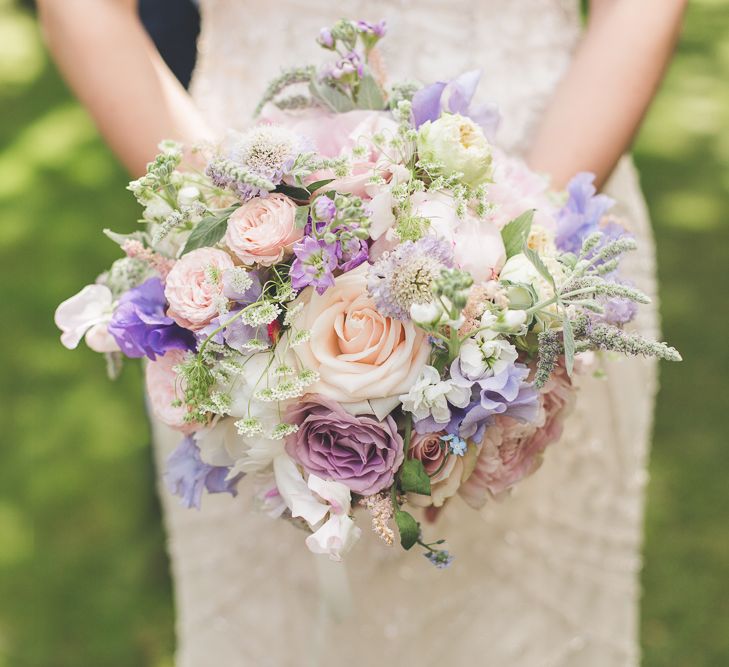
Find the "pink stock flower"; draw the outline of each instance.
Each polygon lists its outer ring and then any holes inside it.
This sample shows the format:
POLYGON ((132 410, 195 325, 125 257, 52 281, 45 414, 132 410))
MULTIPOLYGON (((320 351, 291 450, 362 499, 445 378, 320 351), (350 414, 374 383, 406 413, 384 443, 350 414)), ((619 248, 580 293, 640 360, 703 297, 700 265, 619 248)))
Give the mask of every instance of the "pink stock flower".
POLYGON ((184 393, 185 389, 174 368, 184 361, 186 354, 183 350, 169 350, 166 354, 147 364, 145 373, 146 377, 146 387, 151 407, 154 414, 161 422, 174 429, 189 434, 201 425, 185 421, 187 410, 184 404, 178 405, 177 401, 184 399, 184 393))
POLYGON ((303 230, 296 227, 296 206, 293 201, 284 195, 273 194, 264 198, 256 197, 243 204, 230 216, 224 241, 233 253, 246 265, 259 264, 263 266, 269 266, 280 261, 291 248, 294 242, 301 238, 303 230))
POLYGON ((219 314, 220 300, 223 294, 223 286, 222 275, 225 270, 233 268, 234 264, 230 256, 222 250, 207 248, 199 248, 183 256, 176 263, 166 278, 165 296, 170 304, 168 314, 182 327, 195 331, 204 327, 219 314))

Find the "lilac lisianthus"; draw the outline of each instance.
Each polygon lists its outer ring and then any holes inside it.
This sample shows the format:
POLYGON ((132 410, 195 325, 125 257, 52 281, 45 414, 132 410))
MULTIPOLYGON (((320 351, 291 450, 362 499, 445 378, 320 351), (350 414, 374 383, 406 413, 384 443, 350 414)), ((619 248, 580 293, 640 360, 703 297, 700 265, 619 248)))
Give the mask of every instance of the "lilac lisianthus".
POLYGON ((298 291, 308 286, 313 286, 319 294, 323 294, 327 288, 334 286, 333 270, 338 266, 337 248, 335 244, 328 244, 322 240, 307 236, 293 245, 293 251, 296 258, 292 264, 290 272, 293 288, 298 291))
POLYGON ((299 426, 298 431, 287 438, 286 447, 288 454, 300 463, 307 472, 327 480, 333 480, 343 483, 353 492, 363 495, 372 495, 390 486, 404 458, 403 441, 397 430, 397 425, 390 415, 381 422, 371 415, 354 416, 345 411, 336 401, 320 395, 312 394, 305 397, 288 411, 286 420, 299 426))
POLYGON ((439 118, 443 111, 471 118, 474 122, 480 126, 489 140, 493 140, 499 125, 500 117, 497 107, 493 104, 472 105, 472 101, 481 76, 481 70, 473 70, 464 73, 449 82, 437 82, 423 88, 415 93, 412 99, 412 113, 414 125, 418 128, 428 121, 433 122, 439 118))
POLYGON ((559 249, 565 252, 578 253, 585 239, 591 234, 598 231, 605 231, 600 229, 600 221, 615 202, 606 195, 598 194, 594 185, 595 175, 586 171, 575 176, 568 184, 568 200, 557 215, 557 227, 556 244, 559 249))
POLYGON ((230 469, 224 466, 212 466, 202 462, 199 449, 193 437, 188 436, 183 439, 178 447, 168 457, 163 477, 165 484, 170 492, 180 497, 182 504, 189 508, 193 507, 200 509, 201 499, 204 488, 210 493, 229 493, 234 496, 238 495, 236 485, 243 475, 239 474, 231 479, 227 479, 230 469))
POLYGON ((164 355, 170 349, 190 350, 195 348, 195 338, 193 333, 181 327, 166 315, 167 304, 161 280, 154 276, 137 287, 129 290, 122 295, 108 325, 108 331, 114 338, 122 351, 127 357, 138 358, 145 356, 152 360, 164 355))

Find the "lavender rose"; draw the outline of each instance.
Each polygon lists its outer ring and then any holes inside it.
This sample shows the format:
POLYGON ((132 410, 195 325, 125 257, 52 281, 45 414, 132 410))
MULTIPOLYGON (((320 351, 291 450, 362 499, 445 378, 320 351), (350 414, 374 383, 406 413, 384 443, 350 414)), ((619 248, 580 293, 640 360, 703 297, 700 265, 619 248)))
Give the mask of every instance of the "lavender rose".
POLYGON ((370 415, 354 416, 345 411, 337 402, 318 394, 309 394, 288 411, 287 420, 299 426, 299 430, 287 438, 286 449, 289 455, 300 463, 307 472, 328 480, 338 481, 346 485, 351 491, 364 496, 372 495, 391 485, 396 471, 403 462, 404 454, 403 441, 398 433, 395 421, 389 416, 382 422, 370 415))

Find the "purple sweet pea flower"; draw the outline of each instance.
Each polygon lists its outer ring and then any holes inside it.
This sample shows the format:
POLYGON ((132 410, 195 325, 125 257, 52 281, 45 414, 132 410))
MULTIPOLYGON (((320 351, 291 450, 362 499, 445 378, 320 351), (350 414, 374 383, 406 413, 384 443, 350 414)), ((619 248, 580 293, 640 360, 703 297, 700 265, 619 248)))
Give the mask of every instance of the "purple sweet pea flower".
MULTIPOLYGON (((575 176, 568 185, 569 199, 557 215, 557 227, 556 244, 559 249, 566 252, 578 253, 584 240, 591 234, 597 231, 606 231, 600 229, 600 221, 606 213, 614 204, 614 200, 604 194, 597 195, 594 184, 595 174, 584 172, 575 176)), ((617 230, 607 230, 608 233, 613 233, 617 230)))
POLYGON ((167 303, 160 278, 154 276, 137 287, 129 290, 122 295, 109 323, 108 330, 126 356, 132 358, 139 358, 146 355, 150 360, 154 360, 171 349, 195 350, 195 338, 193 333, 177 325, 174 320, 166 315, 167 303))
POLYGON ((338 260, 336 244, 330 245, 321 240, 307 236, 293 245, 293 251, 296 257, 290 270, 293 288, 298 291, 310 285, 314 287, 319 294, 323 294, 327 288, 334 286, 333 270, 338 266, 338 260))
POLYGON ((443 111, 469 117, 482 128, 487 138, 492 142, 500 122, 500 115, 496 106, 492 104, 472 105, 472 101, 481 76, 480 70, 471 70, 448 82, 437 82, 423 88, 415 93, 412 100, 412 110, 413 122, 416 128, 428 121, 432 122, 438 119, 443 111))
POLYGON ((210 493, 229 493, 234 496, 238 495, 236 485, 243 475, 239 474, 231 479, 227 479, 230 468, 221 466, 212 466, 202 462, 199 449, 192 436, 186 436, 180 444, 170 455, 167 460, 163 479, 168 490, 175 495, 179 496, 182 504, 188 508, 194 507, 200 509, 202 493, 204 488, 210 493))

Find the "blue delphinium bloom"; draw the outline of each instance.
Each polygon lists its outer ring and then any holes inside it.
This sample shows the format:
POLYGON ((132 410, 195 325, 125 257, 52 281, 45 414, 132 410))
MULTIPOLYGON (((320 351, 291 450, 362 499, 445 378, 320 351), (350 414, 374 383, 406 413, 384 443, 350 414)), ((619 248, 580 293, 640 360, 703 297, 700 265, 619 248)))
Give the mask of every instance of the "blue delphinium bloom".
POLYGON ((171 493, 180 497, 182 504, 188 508, 194 507, 200 509, 201 499, 204 488, 210 493, 229 493, 234 496, 238 495, 236 487, 243 474, 237 475, 231 479, 227 479, 230 469, 223 466, 212 466, 202 462, 199 449, 192 436, 186 436, 180 444, 170 455, 167 460, 163 479, 166 486, 171 493))
POLYGON ((122 351, 127 357, 138 358, 145 356, 152 360, 164 355, 170 349, 191 350, 195 348, 195 338, 192 333, 176 324, 173 319, 166 315, 167 304, 161 280, 154 276, 138 286, 127 291, 121 296, 108 326, 109 333, 113 336, 122 351))

